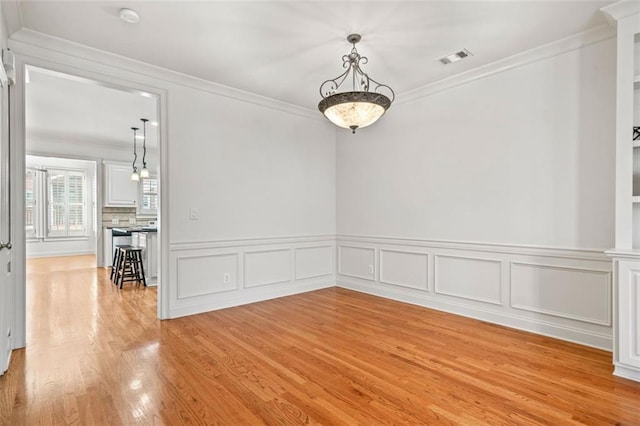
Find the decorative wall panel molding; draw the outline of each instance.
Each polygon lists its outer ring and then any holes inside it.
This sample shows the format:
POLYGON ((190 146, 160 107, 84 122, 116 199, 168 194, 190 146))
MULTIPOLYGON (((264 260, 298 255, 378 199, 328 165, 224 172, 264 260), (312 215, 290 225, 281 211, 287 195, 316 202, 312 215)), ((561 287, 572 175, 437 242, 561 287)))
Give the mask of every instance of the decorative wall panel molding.
POLYGON ((285 249, 275 249, 245 252, 244 255, 244 285, 246 288, 271 284, 282 283, 291 281, 292 277, 291 270, 292 265, 291 258, 292 254, 290 248, 285 249))
POLYGON ((238 253, 224 253, 222 254, 208 254, 185 256, 178 257, 176 261, 176 267, 178 279, 177 294, 178 299, 190 298, 238 289, 238 253), (225 274, 228 274, 226 281, 225 274))
POLYGON ((612 276, 611 271, 539 264, 516 262, 511 262, 511 307, 607 326, 611 326, 612 322, 611 308, 612 304, 612 276))
POLYGON ((501 305, 502 271, 502 261, 496 260, 461 256, 435 255, 435 292, 439 294, 464 298, 476 301, 501 305))
POLYGON ((367 280, 375 280, 375 249, 367 247, 342 245, 338 245, 338 268, 339 274, 356 278, 367 280))
POLYGON ((333 245, 323 245, 321 246, 296 248, 294 252, 295 256, 295 280, 314 278, 333 275, 333 257, 334 259, 333 245))
POLYGON ((381 283, 424 290, 428 290, 428 268, 429 257, 427 253, 411 251, 380 249, 380 281, 381 283))
POLYGON ((339 236, 336 242, 338 249, 338 264, 337 285, 346 288, 479 319, 604 349, 612 349, 611 307, 612 293, 612 265, 610 259, 601 251, 470 243, 454 241, 430 241, 413 239, 339 236), (372 263, 376 269, 371 275, 366 269, 372 263), (380 256, 376 264, 376 252, 380 256))
POLYGON ((171 245, 169 260, 172 264, 171 270, 176 271, 169 279, 172 287, 178 290, 170 296, 169 311, 172 318, 256 302, 318 289, 335 286, 335 239, 324 236, 304 236, 245 240, 181 243, 171 245))

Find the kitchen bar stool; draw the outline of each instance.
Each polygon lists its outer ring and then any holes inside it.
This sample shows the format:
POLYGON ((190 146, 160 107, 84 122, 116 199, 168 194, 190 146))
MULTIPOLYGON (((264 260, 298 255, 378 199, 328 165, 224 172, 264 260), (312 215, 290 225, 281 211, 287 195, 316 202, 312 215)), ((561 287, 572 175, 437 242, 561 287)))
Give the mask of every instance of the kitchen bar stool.
POLYGON ((115 247, 111 270, 110 279, 114 284, 117 284, 117 280, 120 263, 121 263, 123 259, 121 251, 122 248, 131 248, 131 245, 116 245, 115 247))
POLYGON ((146 288, 147 287, 142 259, 142 248, 130 246, 126 246, 118 248, 119 253, 117 262, 116 283, 122 290, 124 282, 142 282, 146 288))

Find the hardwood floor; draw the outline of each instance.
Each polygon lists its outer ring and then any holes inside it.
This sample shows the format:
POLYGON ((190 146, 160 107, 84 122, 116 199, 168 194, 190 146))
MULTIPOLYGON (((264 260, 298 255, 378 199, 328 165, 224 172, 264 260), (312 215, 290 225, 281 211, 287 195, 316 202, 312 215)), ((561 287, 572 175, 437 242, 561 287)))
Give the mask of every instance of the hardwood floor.
POLYGON ((94 268, 89 257, 30 260, 28 278, 28 349, 14 352, 10 370, 0 380, 0 420, 6 425, 59 424, 218 424, 239 425, 262 424, 547 424, 640 424, 640 383, 612 377, 611 353, 337 288, 323 290, 190 317, 161 322, 156 319, 156 289, 128 285, 121 291, 109 283, 107 270, 94 268))

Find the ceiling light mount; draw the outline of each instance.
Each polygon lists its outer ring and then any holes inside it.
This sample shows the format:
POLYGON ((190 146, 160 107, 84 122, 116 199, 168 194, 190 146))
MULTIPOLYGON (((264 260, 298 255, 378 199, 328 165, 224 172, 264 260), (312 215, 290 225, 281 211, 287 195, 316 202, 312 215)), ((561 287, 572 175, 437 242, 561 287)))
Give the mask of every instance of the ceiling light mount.
POLYGON ((346 37, 348 42, 353 45, 350 53, 342 57, 343 67, 347 70, 335 78, 327 80, 319 86, 322 99, 317 108, 333 123, 340 127, 351 129, 354 134, 357 129, 371 125, 381 117, 389 107, 395 98, 395 93, 389 86, 378 82, 362 70, 360 66, 368 63, 368 58, 360 55, 355 46, 361 39, 360 34, 351 34, 346 37), (352 82, 352 90, 339 92, 340 87, 348 80, 352 82))
POLYGON ((125 8, 123 8, 119 10, 119 15, 121 19, 125 22, 132 24, 135 24, 139 22, 139 14, 135 11, 131 9, 125 8))

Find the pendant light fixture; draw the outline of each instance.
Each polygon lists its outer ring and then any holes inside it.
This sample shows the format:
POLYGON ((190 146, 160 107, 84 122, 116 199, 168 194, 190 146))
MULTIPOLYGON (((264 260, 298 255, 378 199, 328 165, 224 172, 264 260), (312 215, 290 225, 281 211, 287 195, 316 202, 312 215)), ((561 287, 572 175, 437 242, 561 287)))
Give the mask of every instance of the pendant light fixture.
POLYGON ((138 173, 136 165, 137 158, 136 147, 136 139, 137 139, 136 135, 138 128, 136 127, 132 127, 133 133, 133 138, 134 148, 133 152, 134 154, 134 158, 132 166, 133 167, 133 171, 131 175, 131 180, 136 182, 140 180, 140 176, 138 173))
POLYGON ((143 157, 142 161, 143 163, 143 167, 140 172, 139 176, 141 177, 139 178, 149 178, 149 170, 147 169, 146 160, 146 123, 150 120, 143 118, 139 119, 143 122, 143 157))
POLYGON ((361 39, 360 34, 352 34, 347 37, 347 41, 353 45, 350 53, 342 57, 343 67, 347 70, 337 77, 326 81, 320 86, 320 93, 323 99, 319 103, 318 108, 331 122, 340 127, 351 129, 353 134, 357 129, 371 125, 381 117, 389 107, 395 98, 395 94, 391 88, 374 80, 360 68, 360 64, 366 64, 369 60, 357 52, 356 45, 361 39), (347 79, 351 80, 353 90, 349 91, 337 92, 347 79))

